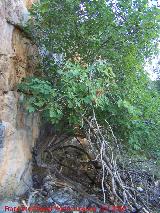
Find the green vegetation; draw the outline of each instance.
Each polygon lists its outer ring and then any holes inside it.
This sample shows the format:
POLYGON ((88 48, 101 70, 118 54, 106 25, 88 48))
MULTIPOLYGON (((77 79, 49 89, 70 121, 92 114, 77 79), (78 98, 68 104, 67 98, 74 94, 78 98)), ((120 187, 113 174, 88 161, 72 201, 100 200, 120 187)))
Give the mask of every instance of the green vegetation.
POLYGON ((79 0, 43 0, 40 4, 36 4, 33 8, 29 28, 33 38, 40 51, 41 58, 40 63, 40 77, 34 77, 25 79, 23 83, 19 85, 19 89, 26 94, 26 106, 30 112, 38 111, 41 112, 43 118, 61 128, 67 128, 73 135, 77 128, 83 130, 85 118, 91 117, 94 108, 98 120, 101 125, 105 126, 107 120, 110 124, 117 138, 122 141, 126 148, 132 154, 139 154, 150 157, 160 157, 160 95, 156 89, 152 88, 150 80, 144 70, 145 61, 158 52, 159 18, 159 12, 157 8, 148 8, 146 0, 117 0, 117 4, 112 1, 98 0, 79 1, 79 0))

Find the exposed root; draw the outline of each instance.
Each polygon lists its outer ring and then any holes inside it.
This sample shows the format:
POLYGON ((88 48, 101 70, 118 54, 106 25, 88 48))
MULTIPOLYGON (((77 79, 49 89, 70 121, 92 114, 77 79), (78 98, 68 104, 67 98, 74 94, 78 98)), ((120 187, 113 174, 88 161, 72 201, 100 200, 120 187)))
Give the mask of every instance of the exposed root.
MULTIPOLYGON (((141 212, 147 213, 151 211, 150 197, 151 191, 149 188, 149 184, 147 180, 147 175, 143 175, 142 171, 133 170, 130 165, 125 163, 123 164, 123 160, 121 152, 120 144, 116 138, 111 127, 106 120, 107 127, 104 128, 98 124, 94 111, 93 112, 93 117, 89 119, 84 118, 84 128, 86 132, 86 141, 83 145, 80 138, 73 138, 69 137, 65 134, 60 137, 56 136, 52 137, 44 143, 36 158, 37 167, 46 171, 46 174, 50 174, 54 186, 63 187, 61 186, 67 187, 73 191, 75 191, 81 196, 86 198, 100 207, 106 205, 123 206, 127 207, 129 212, 131 212, 136 209, 141 212), (142 178, 143 185, 145 183, 145 188, 138 187, 137 180, 137 175, 142 178)), ((151 180, 152 184, 155 180, 151 180)), ((47 192, 49 197, 50 192, 47 192)))

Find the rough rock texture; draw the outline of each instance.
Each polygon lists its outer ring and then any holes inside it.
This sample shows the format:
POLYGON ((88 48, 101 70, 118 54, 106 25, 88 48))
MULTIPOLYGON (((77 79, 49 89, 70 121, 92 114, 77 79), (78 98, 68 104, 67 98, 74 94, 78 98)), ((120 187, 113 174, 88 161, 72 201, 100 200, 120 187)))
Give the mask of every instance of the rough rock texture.
MULTIPOLYGON (((59 177, 60 178, 56 178, 53 174, 51 175, 47 175, 47 176, 43 178, 43 182, 41 185, 41 192, 35 194, 37 195, 33 196, 32 195, 32 199, 30 203, 32 207, 36 205, 40 207, 52 207, 52 209, 51 213, 66 212, 72 212, 77 210, 79 212, 76 208, 85 208, 89 210, 83 211, 84 212, 93 212, 91 211, 93 208, 97 210, 96 212, 102 212, 99 208, 101 205, 96 204, 96 200, 94 203, 90 198, 90 197, 95 198, 95 196, 94 195, 89 197, 81 194, 77 191, 72 188, 68 183, 59 177), (68 211, 66 210, 62 210, 62 208, 67 208, 68 206, 68 211)), ((41 211, 36 211, 39 212, 41 211)))
POLYGON ((18 101, 24 99, 16 90, 16 85, 26 76, 33 74, 34 68, 33 61, 29 59, 34 55, 35 49, 20 29, 26 22, 28 20, 29 14, 26 6, 30 7, 33 0, 0 0, 0 199, 16 196, 24 193, 32 183, 31 174, 31 157, 32 159, 31 151, 39 132, 38 127, 38 115, 28 115, 18 101))

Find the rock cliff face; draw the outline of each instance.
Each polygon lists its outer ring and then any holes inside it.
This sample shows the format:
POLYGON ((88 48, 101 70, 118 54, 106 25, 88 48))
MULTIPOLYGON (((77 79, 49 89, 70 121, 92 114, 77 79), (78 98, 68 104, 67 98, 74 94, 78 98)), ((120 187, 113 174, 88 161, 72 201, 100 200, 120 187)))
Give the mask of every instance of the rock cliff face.
POLYGON ((4 199, 18 195, 23 194, 32 183, 31 174, 31 157, 32 159, 31 150, 39 133, 38 126, 39 121, 37 115, 28 115, 18 101, 23 98, 16 90, 16 86, 25 76, 32 75, 34 71, 33 59, 31 60, 33 54, 34 56, 35 48, 21 31, 19 26, 23 26, 27 22, 29 15, 27 8, 31 6, 33 0, 0 0, 0 199, 4 199))

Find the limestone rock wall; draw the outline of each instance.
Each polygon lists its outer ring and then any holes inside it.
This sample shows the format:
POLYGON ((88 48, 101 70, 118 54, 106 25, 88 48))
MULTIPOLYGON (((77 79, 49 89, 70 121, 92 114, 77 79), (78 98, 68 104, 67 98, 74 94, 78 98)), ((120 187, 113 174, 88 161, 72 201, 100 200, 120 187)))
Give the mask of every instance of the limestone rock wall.
POLYGON ((35 52, 35 48, 20 30, 18 26, 22 26, 27 22, 29 15, 27 8, 31 6, 33 0, 0 0, 0 199, 5 199, 16 196, 24 193, 32 183, 31 172, 32 167, 31 162, 32 157, 31 152, 32 148, 39 133, 38 125, 39 123, 38 115, 29 115, 23 108, 19 101, 22 98, 16 89, 16 85, 26 76, 33 74, 35 68, 31 59, 35 52))

